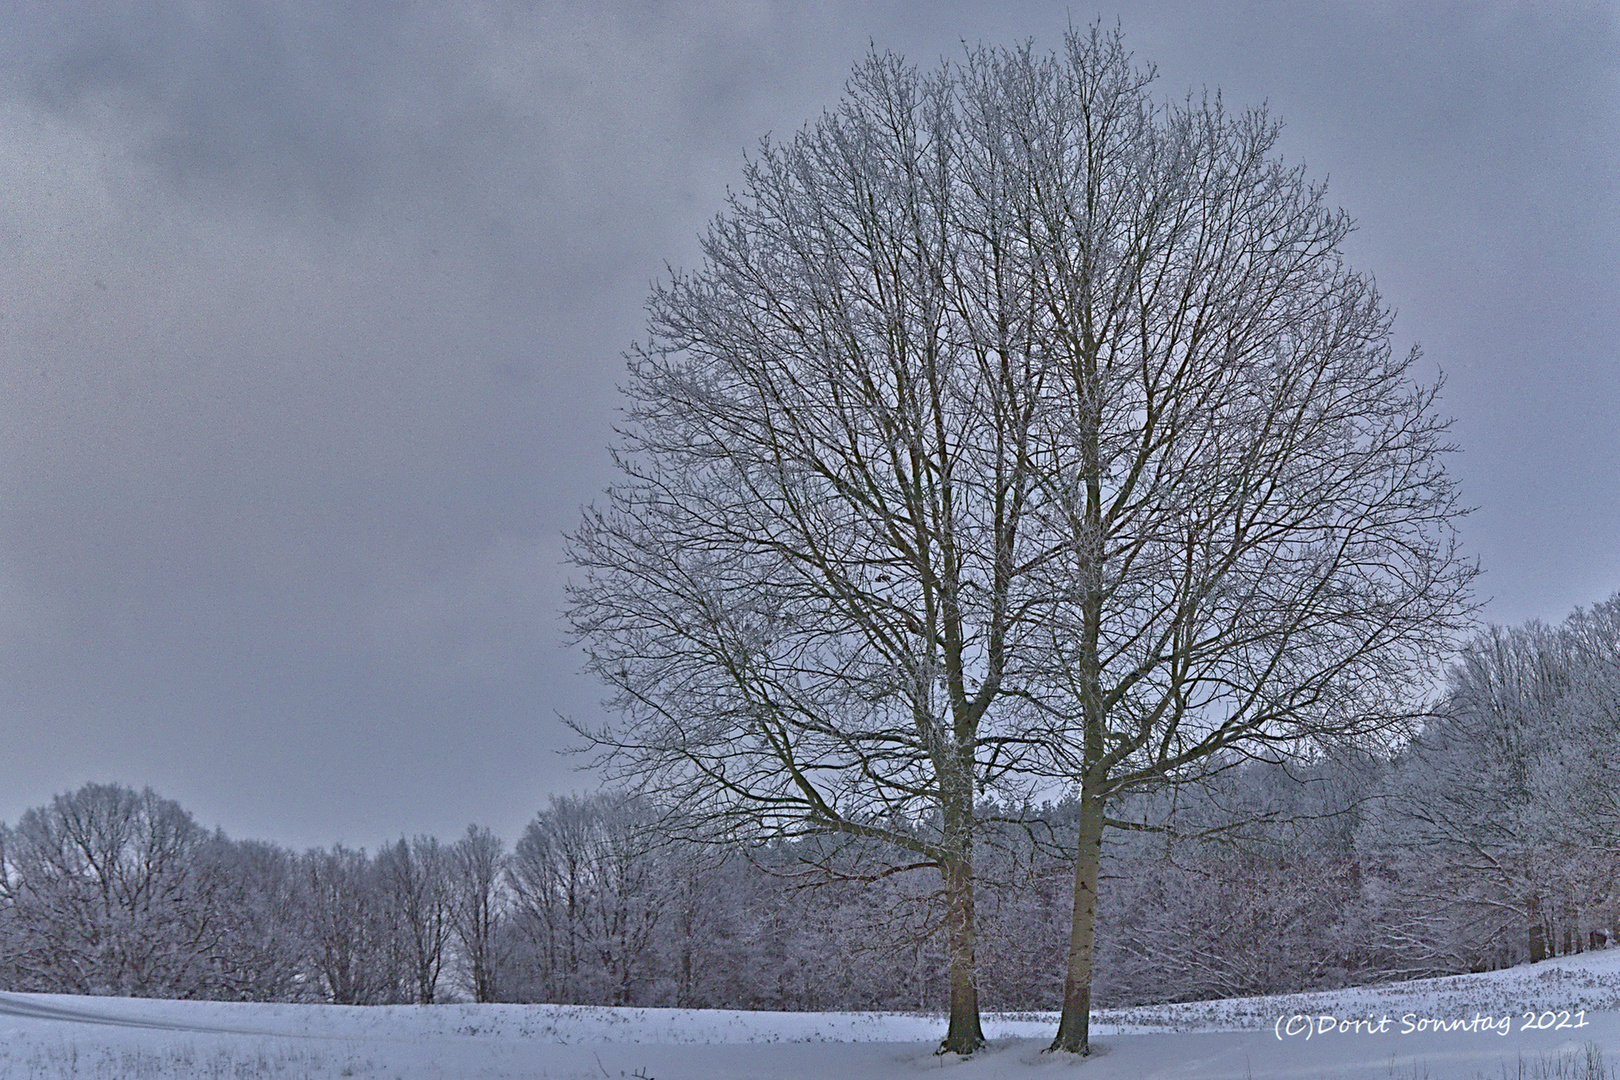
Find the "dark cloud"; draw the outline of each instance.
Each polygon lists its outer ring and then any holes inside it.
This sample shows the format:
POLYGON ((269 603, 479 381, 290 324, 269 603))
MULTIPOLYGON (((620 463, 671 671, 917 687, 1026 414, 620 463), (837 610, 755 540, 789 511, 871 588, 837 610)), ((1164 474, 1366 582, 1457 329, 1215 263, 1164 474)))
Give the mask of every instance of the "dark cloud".
POLYGON ((53 5, 23 41, 49 59, 25 73, 23 85, 40 104, 85 122, 109 112, 135 133, 141 154, 184 190, 213 184, 253 188, 271 200, 313 196, 327 213, 351 213, 364 194, 377 188, 389 159, 420 140, 445 105, 441 94, 420 103, 420 110, 407 114, 389 109, 402 82, 399 62, 416 51, 404 49, 416 31, 404 6, 380 4, 293 8, 285 5, 156 3, 109 8, 102 5, 53 5))
MULTIPOLYGON (((687 263, 746 151, 764 132, 789 133, 833 100, 868 40, 929 64, 975 40, 1056 45, 1073 9, 1054 3, 955 5, 624 2, 609 4, 37 4, 0 15, 0 615, 0 819, 87 779, 152 784, 233 831, 303 842, 373 843, 401 832, 455 833, 476 818, 512 835, 548 792, 586 783, 551 751, 566 740, 555 714, 590 715, 596 695, 560 642, 561 534, 604 483, 622 347, 639 334, 640 300, 666 262, 687 263)), ((1159 66, 1166 95, 1220 86, 1233 104, 1266 101, 1289 122, 1285 143, 1362 223, 1350 252, 1401 310, 1400 332, 1450 373, 1466 497, 1481 507, 1467 538, 1485 559, 1500 618, 1549 617, 1620 587, 1616 335, 1616 27, 1607 5, 1138 4, 1117 11, 1132 47, 1159 66)))

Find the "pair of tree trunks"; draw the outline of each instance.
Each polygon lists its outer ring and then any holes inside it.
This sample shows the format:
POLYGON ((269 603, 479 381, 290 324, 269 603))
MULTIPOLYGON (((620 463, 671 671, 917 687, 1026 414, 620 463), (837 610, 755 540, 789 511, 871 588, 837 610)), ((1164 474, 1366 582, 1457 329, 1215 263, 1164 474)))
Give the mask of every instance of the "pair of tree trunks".
POLYGON ((1469 612, 1473 567, 1457 557, 1455 488, 1442 467, 1445 425, 1390 344, 1391 318, 1370 279, 1344 268, 1337 250, 1351 223, 1275 151, 1279 128, 1261 110, 1230 117, 1218 100, 1159 105, 1115 32, 1070 31, 1059 54, 981 48, 926 75, 885 54, 857 66, 843 101, 784 144, 764 142, 703 241, 703 266, 654 287, 646 343, 630 352, 629 413, 614 455, 622 476, 571 538, 570 623, 610 696, 607 722, 581 726, 607 776, 658 798, 678 830, 714 840, 826 837, 824 872, 839 876, 921 870, 941 873, 951 969, 948 1050, 967 1053, 983 1043, 977 1016, 972 850, 987 825, 979 804, 1024 807, 1059 786, 1080 789, 1083 811, 1059 1051, 1087 1050, 1104 811, 1117 793, 1188 781, 1223 753, 1312 751, 1340 738, 1373 740, 1413 716, 1412 696, 1469 612))

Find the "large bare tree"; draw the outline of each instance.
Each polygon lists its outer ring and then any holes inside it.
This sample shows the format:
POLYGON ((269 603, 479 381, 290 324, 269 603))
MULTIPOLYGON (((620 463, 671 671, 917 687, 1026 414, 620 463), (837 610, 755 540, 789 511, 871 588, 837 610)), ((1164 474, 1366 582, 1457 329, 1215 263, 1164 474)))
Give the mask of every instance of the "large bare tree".
POLYGON ((1410 672, 1465 618, 1470 567, 1454 554, 1454 491, 1441 466, 1444 426, 1389 345, 1390 317, 1369 280, 1344 268, 1337 249, 1350 224, 1273 151, 1277 128, 1258 112, 1230 118, 1216 105, 1156 106, 1116 34, 1070 32, 1062 54, 979 50, 928 75, 877 54, 856 69, 842 103, 785 144, 764 143, 703 242, 703 266, 653 290, 649 341, 631 354, 630 411, 616 455, 623 477, 573 537, 573 625, 613 695, 614 720, 588 731, 617 775, 672 796, 688 819, 723 821, 748 836, 822 832, 881 844, 897 855, 889 868, 932 867, 941 872, 951 967, 950 1051, 981 1044, 974 973, 973 853, 984 796, 1015 802, 1037 778, 1077 786, 1082 802, 1073 941, 1058 1049, 1086 1049, 1099 848, 1109 799, 1150 783, 1184 779, 1222 750, 1377 731, 1405 711, 1410 672))
POLYGON ((1070 34, 1065 54, 1036 62, 1025 53, 980 64, 1005 103, 1006 146, 1028 241, 1051 373, 1040 445, 1043 528, 1070 540, 1046 567, 1052 591, 1072 601, 1052 607, 1046 678, 1037 704, 1051 719, 1057 772, 1078 781, 1081 804, 1073 923, 1063 1014, 1054 1049, 1087 1050, 1099 858, 1109 802, 1130 789, 1189 779, 1237 751, 1298 750, 1341 739, 1382 735, 1414 718, 1437 659, 1470 618, 1473 564, 1458 557, 1454 526, 1462 511, 1443 465, 1446 423, 1433 413, 1435 390, 1412 382, 1417 355, 1391 352, 1391 316, 1370 279, 1345 267, 1338 250, 1351 221, 1275 151, 1279 127, 1260 110, 1229 116, 1217 99, 1157 106, 1145 92, 1152 74, 1133 68, 1117 34, 1070 34))
POLYGON ((674 796, 686 820, 723 821, 750 837, 824 832, 884 845, 901 857, 894 867, 937 868, 945 895, 951 963, 951 1018, 945 1048, 969 1053, 982 1043, 974 971, 973 849, 977 801, 1025 757, 1014 696, 1033 623, 1029 567, 1047 556, 1022 531, 1038 476, 1029 440, 1044 377, 1028 275, 996 210, 1003 203, 991 151, 962 113, 958 82, 949 71, 924 79, 893 58, 875 56, 855 73, 846 102, 786 145, 765 144, 745 170, 745 188, 706 234, 704 268, 658 288, 650 300, 652 341, 634 354, 628 391, 635 403, 618 458, 625 477, 575 535, 571 554, 586 575, 575 587, 572 616, 598 674, 615 689, 616 721, 591 733, 621 775, 674 796))

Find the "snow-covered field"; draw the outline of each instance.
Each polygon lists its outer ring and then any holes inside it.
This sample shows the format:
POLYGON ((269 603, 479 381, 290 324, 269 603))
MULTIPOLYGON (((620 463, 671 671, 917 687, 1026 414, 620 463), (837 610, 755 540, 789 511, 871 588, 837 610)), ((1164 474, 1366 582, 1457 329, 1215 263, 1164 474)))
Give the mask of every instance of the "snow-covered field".
POLYGON ((944 1026, 940 1018, 899 1014, 781 1013, 524 1005, 357 1007, 267 1005, 0 994, 0 1078, 114 1077, 153 1080, 249 1078, 373 1078, 377 1080, 579 1078, 601 1080, 823 1080, 1090 1078, 1101 1080, 1328 1077, 1346 1080, 1443 1080, 1620 1077, 1620 953, 1618 948, 1501 972, 1327 993, 1106 1011, 1093 1018, 1095 1056, 1082 1060, 1040 1053, 1055 1028, 1055 1015, 987 1016, 988 1049, 966 1060, 932 1053, 944 1026))

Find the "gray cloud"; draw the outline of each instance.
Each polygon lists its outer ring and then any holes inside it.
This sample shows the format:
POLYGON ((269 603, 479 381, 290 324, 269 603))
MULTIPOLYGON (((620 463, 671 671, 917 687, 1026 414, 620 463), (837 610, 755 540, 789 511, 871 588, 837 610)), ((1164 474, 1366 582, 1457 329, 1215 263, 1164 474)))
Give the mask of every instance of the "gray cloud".
MULTIPOLYGON (((788 133, 830 103, 868 40, 929 63, 975 39, 1054 46, 1071 10, 1063 6, 625 2, 611 4, 33 5, 0 20, 0 576, 0 819, 88 778, 153 785, 234 832, 311 843, 459 830, 476 818, 512 835, 548 792, 586 783, 552 752, 566 740, 555 713, 590 716, 597 694, 559 641, 560 535, 605 482, 621 349, 639 333, 640 303, 652 277, 697 255, 694 238, 759 135, 788 133)), ((1481 507, 1467 539, 1485 557, 1498 618, 1549 617, 1620 587, 1617 373, 1615 23, 1607 6, 1134 3, 1118 11, 1133 48, 1159 64, 1166 94, 1219 85, 1234 104, 1267 100, 1290 124, 1285 142, 1363 223, 1350 252, 1401 310, 1400 332, 1450 373, 1466 496, 1481 507)))

